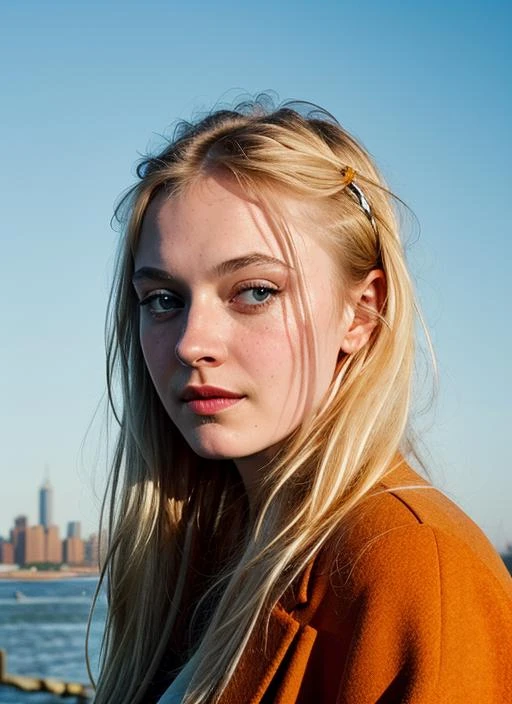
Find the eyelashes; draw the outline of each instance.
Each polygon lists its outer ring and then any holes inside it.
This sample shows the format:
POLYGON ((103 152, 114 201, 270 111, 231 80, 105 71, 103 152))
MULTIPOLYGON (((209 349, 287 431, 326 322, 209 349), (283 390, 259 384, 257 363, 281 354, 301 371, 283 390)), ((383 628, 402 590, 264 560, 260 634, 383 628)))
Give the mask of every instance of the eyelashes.
MULTIPOLYGON (((248 313, 255 313, 272 304, 283 291, 277 287, 266 283, 256 281, 242 284, 237 287, 229 299, 229 304, 235 308, 248 313)), ((180 296, 168 289, 162 289, 151 292, 139 301, 140 309, 146 309, 152 317, 159 319, 173 316, 177 312, 185 308, 185 302, 180 296)))
POLYGON ((146 307, 149 312, 156 317, 174 312, 183 308, 183 303, 180 298, 171 292, 166 290, 152 292, 138 303, 141 308, 146 307))
POLYGON ((258 310, 272 303, 281 292, 280 288, 257 282, 249 282, 242 285, 236 290, 235 295, 232 300, 236 300, 238 303, 247 308, 253 308, 258 310))

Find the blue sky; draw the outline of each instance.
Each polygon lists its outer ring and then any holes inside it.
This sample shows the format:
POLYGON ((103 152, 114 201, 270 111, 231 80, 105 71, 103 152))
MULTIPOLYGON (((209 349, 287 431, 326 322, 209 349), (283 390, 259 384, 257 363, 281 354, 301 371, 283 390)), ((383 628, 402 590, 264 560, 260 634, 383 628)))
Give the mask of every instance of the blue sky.
POLYGON ((2 235, 1 366, 2 489, 0 495, 0 534, 6 534, 15 514, 26 513, 35 522, 37 490, 48 464, 55 489, 56 521, 82 520, 87 533, 96 525, 105 469, 101 435, 104 385, 103 321, 117 235, 109 226, 114 200, 133 181, 137 156, 156 145, 175 120, 245 94, 271 89, 281 98, 307 99, 325 106, 369 148, 394 191, 407 202, 418 221, 406 220, 407 253, 438 356, 440 387, 434 410, 418 420, 430 452, 429 465, 432 478, 467 510, 500 549, 512 536, 511 410, 510 315, 506 291, 511 255, 510 197, 511 181, 510 4, 505 2, 280 2, 241 3, 109 2, 20 2, 2 5, 0 55, 2 108, 1 231, 2 235))

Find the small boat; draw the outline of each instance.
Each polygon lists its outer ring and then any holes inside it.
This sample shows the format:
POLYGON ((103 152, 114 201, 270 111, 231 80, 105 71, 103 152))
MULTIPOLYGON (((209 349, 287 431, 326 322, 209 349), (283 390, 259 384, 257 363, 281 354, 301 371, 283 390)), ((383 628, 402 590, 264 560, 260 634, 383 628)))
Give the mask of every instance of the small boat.
POLYGON ((16 600, 18 601, 22 601, 26 599, 26 595, 21 591, 16 590, 13 595, 16 600))

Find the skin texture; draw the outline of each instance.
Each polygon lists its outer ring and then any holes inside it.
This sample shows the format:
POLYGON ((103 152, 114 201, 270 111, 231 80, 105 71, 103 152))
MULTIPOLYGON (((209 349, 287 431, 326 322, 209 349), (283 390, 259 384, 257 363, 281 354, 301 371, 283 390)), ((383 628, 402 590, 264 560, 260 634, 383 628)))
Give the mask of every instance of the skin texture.
MULTIPOLYGON (((158 195, 147 210, 135 259, 134 285, 141 305, 140 340, 148 370, 166 411, 193 450, 202 457, 234 459, 248 488, 259 470, 275 454, 275 450, 303 418, 308 402, 316 408, 329 387, 340 354, 354 352, 367 342, 376 320, 355 313, 357 300, 377 309, 384 294, 382 272, 374 271, 352 293, 343 307, 333 305, 338 276, 328 252, 311 236, 298 231, 299 217, 287 219, 302 269, 314 329, 308 330, 298 314, 298 273, 287 265, 264 210, 247 198, 229 176, 216 174, 203 177, 179 196, 158 195), (207 415, 180 398, 187 385, 220 387, 243 397, 235 403, 207 415), (317 368, 314 374, 303 365, 307 335, 316 342, 317 368), (255 255, 271 258, 279 261, 256 261, 255 255), (237 260, 236 269, 225 264, 237 260)), ((299 212, 299 203, 285 196, 287 213, 299 212)))

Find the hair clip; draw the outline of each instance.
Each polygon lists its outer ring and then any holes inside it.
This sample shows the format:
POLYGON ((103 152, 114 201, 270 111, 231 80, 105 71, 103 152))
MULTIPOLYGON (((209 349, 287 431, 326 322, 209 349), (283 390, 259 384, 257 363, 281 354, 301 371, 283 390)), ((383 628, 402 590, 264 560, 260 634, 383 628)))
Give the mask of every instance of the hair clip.
POLYGON ((343 180, 343 186, 347 186, 351 184, 354 178, 356 173, 354 169, 350 166, 346 166, 341 169, 341 173, 343 180))
POLYGON ((377 225, 368 201, 360 187, 355 184, 353 180, 356 176, 356 172, 351 166, 346 166, 341 171, 344 186, 350 193, 354 195, 357 201, 369 220, 376 235, 378 235, 377 225))

